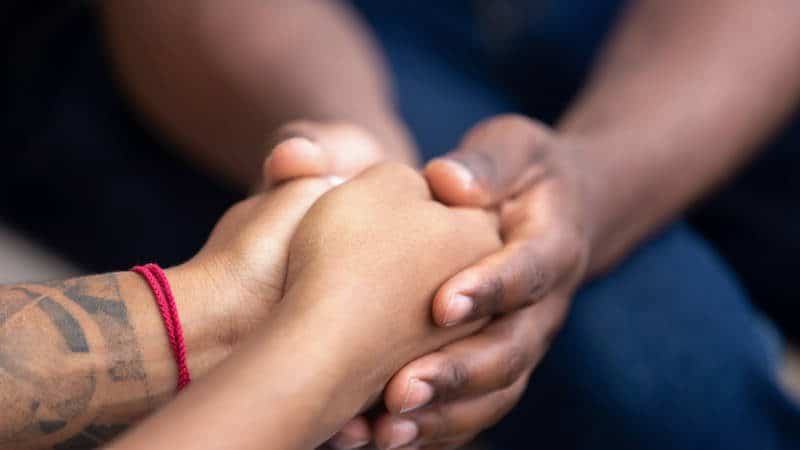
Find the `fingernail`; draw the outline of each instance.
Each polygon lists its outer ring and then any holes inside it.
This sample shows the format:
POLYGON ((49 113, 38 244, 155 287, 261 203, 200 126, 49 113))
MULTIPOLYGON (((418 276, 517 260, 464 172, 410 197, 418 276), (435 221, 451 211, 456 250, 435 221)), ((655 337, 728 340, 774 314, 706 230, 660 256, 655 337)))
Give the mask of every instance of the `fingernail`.
POLYGON ((294 143, 295 149, 304 153, 309 156, 316 156, 321 150, 320 146, 316 143, 305 137, 297 136, 289 138, 284 143, 294 143))
POLYGON ((475 182, 475 177, 473 173, 468 169, 466 165, 457 160, 445 157, 440 160, 449 165, 453 170, 456 176, 466 185, 470 185, 475 182))
POLYGON ((474 303, 470 297, 460 294, 456 294, 451 297, 444 314, 444 326, 454 326, 463 321, 472 312, 474 303))
POLYGON ((368 439, 359 438, 343 433, 338 433, 329 440, 328 444, 332 447, 338 450, 350 450, 359 448, 363 447, 369 443, 368 439))
POLYGON ((392 425, 392 431, 390 439, 388 443, 387 450, 390 450, 405 446, 409 444, 417 438, 419 431, 417 424, 413 421, 402 419, 397 419, 392 425))
POLYGON ((333 186, 338 186, 344 183, 345 179, 341 177, 337 176, 329 176, 328 179, 329 183, 333 186))
POLYGON ((402 414, 410 412, 420 408, 428 404, 433 399, 435 392, 433 386, 426 382, 416 379, 411 379, 409 383, 401 409, 400 413, 402 414))

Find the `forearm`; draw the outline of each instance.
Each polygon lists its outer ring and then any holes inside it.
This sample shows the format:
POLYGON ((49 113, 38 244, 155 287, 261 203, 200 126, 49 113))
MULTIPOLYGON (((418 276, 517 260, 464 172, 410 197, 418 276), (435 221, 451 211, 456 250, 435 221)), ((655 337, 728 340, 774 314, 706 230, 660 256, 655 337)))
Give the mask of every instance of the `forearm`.
POLYGON ((195 159, 218 171, 243 187, 257 181, 266 150, 265 140, 278 125, 298 119, 349 121, 363 126, 377 135, 391 158, 412 162, 416 153, 407 132, 395 114, 384 64, 368 33, 354 14, 338 2, 322 1, 245 0, 240 2, 197 1, 113 0, 102 5, 110 49, 121 79, 138 107, 195 159))
POLYGON ((317 289, 312 291, 294 287, 267 322, 222 365, 181 394, 177 399, 133 429, 110 447, 118 450, 143 448, 176 450, 234 448, 239 450, 269 448, 285 450, 314 448, 320 445, 363 407, 376 383, 356 375, 351 351, 342 344, 341 336, 326 335, 324 331, 330 329, 327 318, 292 308, 292 304, 301 302, 303 296, 312 295, 316 298, 325 293, 317 289))
POLYGON ((602 270, 624 255, 632 246, 730 176, 748 160, 795 106, 800 90, 800 7, 792 0, 730 2, 724 0, 701 2, 686 0, 670 2, 653 0, 635 2, 614 34, 588 86, 559 125, 560 130, 576 144, 587 175, 588 214, 595 220, 592 271, 602 270))
POLYGON ((338 271, 320 270, 311 263, 303 267, 303 279, 291 284, 289 291, 262 325, 221 365, 109 447, 118 450, 147 448, 155 450, 254 449, 306 450, 319 447, 350 419, 370 406, 390 378, 406 363, 447 343, 476 332, 486 321, 439 331, 429 321, 429 298, 404 298, 400 308, 386 301, 389 296, 375 295, 362 287, 364 280, 352 280, 338 271), (368 303, 374 306, 362 307, 357 319, 348 305, 368 303), (374 311, 391 318, 392 323, 377 323, 374 311), (380 336, 376 329, 393 330, 390 338, 380 336))
MULTIPOLYGON (((88 449, 111 438, 128 424, 162 404, 173 396, 177 373, 162 320, 147 284, 134 273, 126 272, 71 279, 61 282, 35 283, 0 286, 0 449, 43 448, 67 442, 88 449)), ((169 272, 185 327, 190 370, 198 377, 227 355, 228 350, 214 341, 213 326, 198 317, 207 317, 199 298, 190 299, 184 277, 176 269, 169 272)))

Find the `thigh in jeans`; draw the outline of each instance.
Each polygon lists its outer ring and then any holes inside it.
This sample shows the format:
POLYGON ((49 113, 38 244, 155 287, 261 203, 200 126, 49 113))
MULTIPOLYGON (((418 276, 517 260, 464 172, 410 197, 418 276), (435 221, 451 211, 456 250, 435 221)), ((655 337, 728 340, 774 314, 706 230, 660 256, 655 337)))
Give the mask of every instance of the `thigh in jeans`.
POLYGON ((659 449, 777 449, 800 448, 800 409, 784 394, 777 380, 782 351, 775 329, 753 309, 734 277, 710 248, 685 225, 678 224, 640 249, 612 273, 584 288, 574 300, 573 310, 552 349, 531 378, 528 391, 516 410, 490 434, 502 449, 539 447, 570 449, 636 448, 659 449))

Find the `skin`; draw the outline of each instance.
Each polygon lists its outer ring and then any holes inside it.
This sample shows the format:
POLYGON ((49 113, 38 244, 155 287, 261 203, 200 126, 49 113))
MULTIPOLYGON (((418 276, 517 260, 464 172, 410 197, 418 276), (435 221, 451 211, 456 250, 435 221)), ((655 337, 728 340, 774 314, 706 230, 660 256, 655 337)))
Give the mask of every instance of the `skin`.
MULTIPOLYGON (((129 271, 44 283, 26 283, 0 286, 0 425, 0 449, 52 448, 57 449, 90 448, 109 440, 133 422, 172 399, 178 377, 163 323, 149 288, 140 276, 129 271)), ((294 182, 236 204, 220 221, 203 250, 189 262, 165 271, 174 291, 187 345, 188 366, 194 378, 200 378, 227 357, 245 336, 266 319, 273 304, 282 298, 290 240, 298 223, 315 200, 334 185, 328 179, 309 179, 294 182)))
POLYGON ((262 180, 259 168, 273 145, 301 129, 313 140, 316 134, 299 120, 346 122, 363 128, 381 140, 381 158, 414 164, 417 157, 413 141, 395 113, 384 61, 366 28, 344 3, 338 1, 294 0, 243 0, 231 3, 212 0, 110 0, 97 3, 109 51, 122 88, 145 119, 175 143, 184 156, 243 189, 251 189, 262 180), (303 39, 296 39, 298 30, 303 30, 303 39))
POLYGON ((290 247, 285 297, 258 331, 222 365, 110 447, 118 449, 150 448, 159 449, 234 448, 242 450, 259 448, 306 449, 318 447, 352 417, 378 397, 389 378, 408 361, 453 340, 475 332, 482 322, 442 329, 429 320, 430 298, 444 279, 475 260, 499 248, 501 243, 492 217, 478 210, 450 209, 434 201, 422 176, 406 166, 382 163, 321 197, 300 223, 290 247))
POLYGON ((611 269, 639 242, 733 175, 755 155, 760 146, 790 114, 800 95, 800 8, 790 0, 777 0, 766 6, 760 1, 664 2, 643 0, 633 4, 616 27, 584 91, 554 129, 523 116, 507 115, 488 119, 467 132, 457 150, 429 164, 424 170, 434 195, 446 204, 480 206, 499 212, 504 248, 451 278, 437 291, 432 312, 435 321, 445 327, 493 314, 497 319, 481 333, 447 346, 404 367, 387 386, 384 399, 389 413, 378 418, 371 429, 362 417, 352 421, 331 443, 338 448, 357 448, 372 439, 381 448, 455 449, 495 422, 517 402, 528 377, 544 353, 567 312, 571 296, 582 281, 611 269))

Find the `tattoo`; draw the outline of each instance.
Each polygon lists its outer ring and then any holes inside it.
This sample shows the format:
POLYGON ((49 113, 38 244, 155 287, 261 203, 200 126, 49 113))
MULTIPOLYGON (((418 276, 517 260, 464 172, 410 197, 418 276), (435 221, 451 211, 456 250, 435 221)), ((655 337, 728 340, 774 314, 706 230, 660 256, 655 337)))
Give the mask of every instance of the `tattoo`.
POLYGON ((122 389, 137 387, 143 389, 149 406, 151 400, 143 359, 125 303, 120 294, 115 274, 69 280, 62 282, 0 287, 0 404, 4 409, 0 414, 0 448, 59 443, 55 449, 93 448, 110 439, 124 429, 124 424, 105 424, 94 419, 103 412, 94 395, 105 386, 128 382, 122 389))
POLYGON ((65 441, 54 446, 52 450, 82 450, 94 448, 102 444, 111 440, 126 429, 128 425, 89 425, 74 436, 65 441))
POLYGON ((127 308, 120 295, 116 278, 114 274, 97 278, 96 283, 90 283, 88 279, 81 279, 69 280, 63 284, 65 296, 73 301, 90 314, 98 325, 107 345, 112 358, 112 362, 108 372, 113 381, 142 380, 146 379, 141 353, 137 344, 134 330, 128 319, 127 308))
POLYGON ((88 344, 82 329, 76 319, 69 314, 64 308, 50 298, 44 297, 38 303, 38 307, 47 314, 64 339, 71 352, 87 353, 89 351, 88 344))
POLYGON ((79 418, 88 407, 96 388, 95 370, 92 364, 84 357, 89 349, 84 332, 78 321, 63 307, 46 295, 39 295, 25 288, 13 288, 4 292, 2 299, 2 329, 0 335, 0 386, 8 386, 0 392, 5 419, 0 427, 0 444, 29 441, 58 431, 64 428, 69 421, 79 418), (42 312, 53 325, 53 330, 45 327, 33 328, 23 323, 22 317, 33 315, 38 311, 42 312), (50 344, 43 347, 43 341, 50 344))

